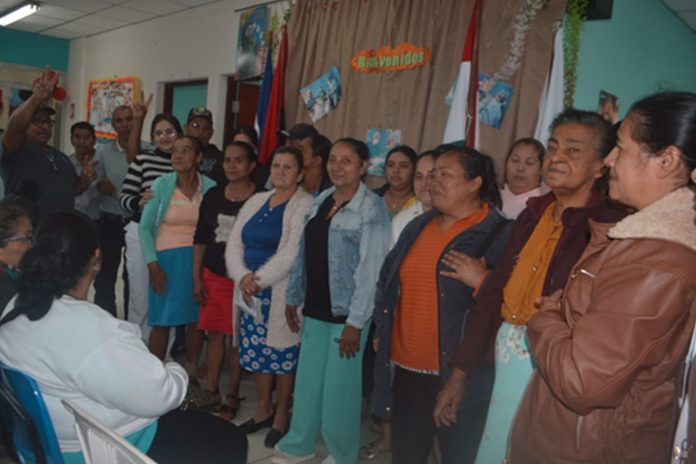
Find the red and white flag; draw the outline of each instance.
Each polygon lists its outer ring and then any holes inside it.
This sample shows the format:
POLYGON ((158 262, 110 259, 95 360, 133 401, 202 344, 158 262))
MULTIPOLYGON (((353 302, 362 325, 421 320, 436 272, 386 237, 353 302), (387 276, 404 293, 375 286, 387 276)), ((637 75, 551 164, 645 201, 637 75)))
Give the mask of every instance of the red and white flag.
POLYGON ((475 0, 472 13, 470 19, 459 72, 443 139, 443 143, 451 143, 459 141, 465 141, 467 146, 477 148, 479 143, 478 130, 478 61, 477 56, 478 27, 480 16, 482 0, 475 0))
POLYGON ((272 153, 279 145, 279 139, 278 132, 284 128, 285 94, 284 96, 285 82, 285 78, 288 55, 288 48, 287 27, 284 26, 275 70, 263 132, 258 154, 258 159, 261 164, 267 165, 272 153))
POLYGON ((539 114, 534 135, 536 139, 546 144, 550 135, 550 127, 553 120, 564 108, 564 66, 563 43, 563 29, 562 27, 557 30, 554 40, 554 48, 552 66, 543 92, 540 99, 539 108, 539 114))

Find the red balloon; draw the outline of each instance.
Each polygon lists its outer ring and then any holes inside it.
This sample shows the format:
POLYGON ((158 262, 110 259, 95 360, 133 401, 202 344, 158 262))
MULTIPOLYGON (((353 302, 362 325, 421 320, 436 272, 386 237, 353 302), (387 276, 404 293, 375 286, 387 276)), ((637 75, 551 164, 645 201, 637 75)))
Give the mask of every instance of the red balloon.
POLYGON ((61 101, 65 99, 67 95, 67 93, 65 89, 61 87, 56 87, 56 90, 54 91, 53 98, 56 100, 61 101))

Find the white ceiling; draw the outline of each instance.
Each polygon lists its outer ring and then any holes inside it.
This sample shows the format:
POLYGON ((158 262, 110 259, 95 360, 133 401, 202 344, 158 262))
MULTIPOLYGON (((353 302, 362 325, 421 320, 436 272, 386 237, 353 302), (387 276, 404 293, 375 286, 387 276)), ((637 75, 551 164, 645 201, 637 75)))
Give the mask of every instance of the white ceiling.
MULTIPOLYGON (((47 35, 60 38, 71 39, 97 34, 116 29, 217 1, 220 0, 39 0, 41 7, 38 12, 7 27, 8 28, 47 35)), ((23 2, 23 0, 0 0, 0 13, 23 2)))
POLYGON ((666 6, 675 12, 692 30, 696 31, 696 0, 663 0, 666 6))

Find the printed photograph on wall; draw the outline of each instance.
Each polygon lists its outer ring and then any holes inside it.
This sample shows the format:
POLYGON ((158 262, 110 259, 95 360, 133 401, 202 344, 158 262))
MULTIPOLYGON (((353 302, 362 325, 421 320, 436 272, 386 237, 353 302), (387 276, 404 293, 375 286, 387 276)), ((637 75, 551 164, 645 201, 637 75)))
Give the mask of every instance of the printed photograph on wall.
POLYGON ((263 68, 265 54, 263 49, 264 35, 266 28, 267 6, 260 6, 250 10, 242 12, 240 16, 240 21, 237 46, 237 58, 236 67, 238 78, 241 79, 262 74, 263 68))
POLYGON ((479 72, 479 88, 478 92, 479 100, 479 120, 484 123, 494 128, 499 129, 509 105, 513 93, 513 89, 509 84, 500 81, 482 72, 479 72))
POLYGON ((401 144, 401 130, 397 129, 392 129, 372 128, 367 130, 366 143, 369 150, 369 165, 367 175, 373 175, 380 176, 384 174, 384 164, 387 153, 393 148, 401 144))
POLYGON ((301 95, 312 122, 315 122, 326 115, 336 107, 342 98, 341 80, 338 68, 334 66, 327 72, 314 82, 300 89, 301 95))
POLYGON ((114 109, 121 105, 130 105, 139 94, 139 80, 135 77, 124 77, 120 78, 93 80, 89 81, 87 97, 87 107, 88 121, 95 127, 96 133, 98 138, 114 139, 116 135, 111 125, 111 115, 114 109))
POLYGON ((618 121, 619 107, 619 98, 615 95, 603 90, 601 90, 599 95, 598 112, 600 115, 613 124, 618 121))

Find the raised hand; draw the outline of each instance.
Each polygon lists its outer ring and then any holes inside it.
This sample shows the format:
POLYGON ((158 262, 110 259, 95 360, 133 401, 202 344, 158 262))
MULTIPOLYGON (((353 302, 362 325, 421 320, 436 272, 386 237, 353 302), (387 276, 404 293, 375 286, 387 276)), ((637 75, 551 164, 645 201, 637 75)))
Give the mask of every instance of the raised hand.
POLYGON ((153 94, 150 94, 146 101, 144 97, 144 93, 141 89, 141 93, 139 101, 132 103, 131 106, 134 118, 143 119, 145 116, 152 102, 153 98, 153 94))
POLYGON ((47 101, 51 98, 58 83, 59 78, 57 73, 48 67, 46 67, 40 76, 33 81, 32 87, 33 93, 31 96, 41 101, 42 103, 47 101))

